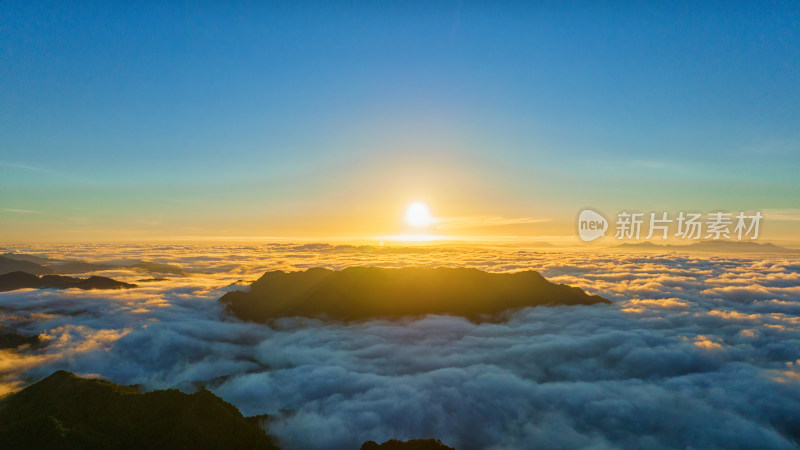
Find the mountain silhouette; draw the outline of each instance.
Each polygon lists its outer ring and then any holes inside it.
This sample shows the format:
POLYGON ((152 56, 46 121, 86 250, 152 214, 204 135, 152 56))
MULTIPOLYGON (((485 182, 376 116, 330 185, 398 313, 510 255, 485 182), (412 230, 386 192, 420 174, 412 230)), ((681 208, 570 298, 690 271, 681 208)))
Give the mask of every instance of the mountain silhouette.
POLYGON ((714 252, 712 251, 729 252, 768 252, 791 253, 800 253, 800 251, 778 246, 771 243, 760 243, 749 241, 727 241, 719 240, 717 241, 704 241, 698 242, 689 246, 692 250, 714 252))
POLYGON ((367 441, 361 446, 360 450, 455 450, 454 448, 443 444, 440 440, 430 439, 416 439, 407 441, 390 440, 378 445, 375 441, 367 441))
POLYGON ((176 390, 163 390, 141 393, 133 386, 122 386, 102 380, 80 378, 66 371, 58 371, 46 378, 0 401, 0 448, 17 449, 244 449, 271 450, 277 449, 269 436, 252 421, 246 418, 232 405, 204 389, 192 394, 185 394, 176 390))
POLYGON ((662 244, 657 244, 649 241, 632 243, 624 243, 613 247, 619 249, 645 251, 684 251, 735 253, 741 252, 750 253, 759 253, 763 252, 772 253, 800 253, 800 250, 797 250, 783 247, 770 243, 760 243, 749 241, 708 240, 710 241, 701 241, 686 245, 662 244))
POLYGON ((260 322, 275 318, 292 316, 319 317, 348 320, 356 320, 383 317, 392 318, 430 314, 450 314, 480 320, 513 308, 547 305, 586 305, 611 302, 599 296, 587 294, 579 288, 549 282, 534 270, 514 273, 490 273, 470 268, 401 268, 351 267, 338 271, 316 268, 298 272, 269 271, 252 284, 249 291, 234 291, 226 293, 220 300, 229 310, 242 319, 260 322))
POLYGON ((0 256, 5 258, 17 260, 30 262, 42 265, 46 265, 58 261, 49 258, 32 255, 8 252, 1 255, 0 256))
POLYGON ((54 270, 50 268, 34 262, 9 258, 4 256, 0 256, 0 274, 19 271, 37 275, 41 275, 54 273, 54 270))
POLYGON ((120 269, 132 269, 150 273, 165 273, 182 276, 186 276, 187 272, 180 267, 168 264, 141 261, 124 264, 92 263, 79 260, 66 260, 54 259, 25 254, 5 253, 0 256, 0 274, 16 271, 21 271, 38 275, 51 274, 79 274, 97 271, 120 269))
POLYGON ((141 262, 126 266, 119 266, 125 268, 132 268, 141 270, 146 272, 153 273, 165 273, 182 276, 186 276, 188 274, 184 270, 179 267, 173 265, 167 264, 147 262, 141 262))
POLYGON ((49 264, 47 267, 53 270, 53 273, 60 274, 80 274, 90 272, 115 269, 118 267, 109 264, 93 263, 74 260, 76 261, 66 261, 49 264))
POLYGON ((26 336, 19 333, 15 330, 4 325, 0 325, 0 349, 13 349, 22 346, 22 345, 37 346, 41 343, 38 336, 26 336))
POLYGON ((18 271, 0 275, 0 292, 26 288, 36 288, 40 289, 49 288, 63 289, 70 288, 77 288, 86 290, 93 289, 111 289, 132 288, 137 285, 118 281, 106 277, 94 276, 85 279, 58 275, 46 275, 39 277, 32 274, 18 271))

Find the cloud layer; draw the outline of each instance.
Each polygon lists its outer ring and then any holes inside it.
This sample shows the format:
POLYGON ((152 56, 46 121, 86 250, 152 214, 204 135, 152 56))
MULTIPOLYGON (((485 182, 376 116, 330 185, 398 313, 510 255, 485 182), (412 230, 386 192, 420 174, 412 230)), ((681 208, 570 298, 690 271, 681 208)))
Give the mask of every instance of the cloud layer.
MULTIPOLYGON (((669 254, 653 256, 547 252, 506 249, 413 248, 393 249, 276 244, 228 246, 68 246, 56 248, 19 247, 14 250, 101 262, 137 259, 180 265, 193 275, 143 283, 130 291, 18 291, 0 294, 0 319, 24 332, 41 334, 50 344, 42 349, 0 353, 0 372, 7 391, 61 368, 151 389, 170 387, 192 390, 202 383, 249 415, 266 413, 276 416, 268 428, 286 448, 356 449, 363 441, 435 437, 456 448, 682 448, 687 447, 794 448, 800 417, 800 260, 787 256, 748 258, 669 254), (216 300, 239 279, 252 280, 271 268, 289 270, 318 266, 339 268, 353 265, 408 266, 467 266, 493 271, 535 269, 553 281, 576 285, 615 301, 613 305, 521 309, 502 322, 477 324, 455 317, 433 316, 402 322, 372 321, 346 325, 303 319, 285 319, 272 326, 239 322, 225 313, 216 300)), ((140 273, 122 270, 104 274, 127 282, 142 277, 140 273)))

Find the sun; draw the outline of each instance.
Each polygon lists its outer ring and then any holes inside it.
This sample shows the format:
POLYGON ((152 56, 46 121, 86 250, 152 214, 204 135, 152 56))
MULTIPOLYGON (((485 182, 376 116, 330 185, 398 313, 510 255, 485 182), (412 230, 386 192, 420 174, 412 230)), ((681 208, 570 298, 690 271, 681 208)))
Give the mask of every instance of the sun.
POLYGON ((407 207, 405 215, 405 221, 410 225, 416 227, 425 227, 430 225, 433 223, 433 219, 430 214, 428 206, 422 202, 414 202, 407 207))

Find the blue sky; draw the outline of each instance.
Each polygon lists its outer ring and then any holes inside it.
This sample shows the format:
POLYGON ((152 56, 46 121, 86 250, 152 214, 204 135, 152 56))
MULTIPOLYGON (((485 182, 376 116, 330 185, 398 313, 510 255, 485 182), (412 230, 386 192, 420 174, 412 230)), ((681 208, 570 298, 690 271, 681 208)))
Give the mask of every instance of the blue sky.
POLYGON ((468 216, 538 217, 571 221, 577 208, 590 205, 608 209, 760 209, 792 212, 799 209, 800 121, 800 10, 796 3, 687 2, 683 4, 606 2, 595 4, 455 2, 380 2, 280 3, 210 2, 6 2, 0 17, 0 227, 13 239, 78 238, 91 231, 110 237, 161 236, 193 234, 283 236, 370 233, 364 218, 374 216, 375 233, 382 233, 407 202, 419 198, 429 201, 435 213, 468 216))

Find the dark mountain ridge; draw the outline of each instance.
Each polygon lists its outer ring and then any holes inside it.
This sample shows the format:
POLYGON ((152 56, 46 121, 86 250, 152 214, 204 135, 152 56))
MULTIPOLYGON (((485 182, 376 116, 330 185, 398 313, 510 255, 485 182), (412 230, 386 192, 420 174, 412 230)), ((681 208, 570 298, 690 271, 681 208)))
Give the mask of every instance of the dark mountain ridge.
POLYGON ((28 288, 34 288, 38 289, 53 288, 58 289, 77 288, 86 290, 93 289, 112 289, 133 288, 137 285, 114 280, 106 277, 94 276, 87 278, 80 278, 56 275, 44 275, 40 277, 32 274, 18 271, 0 275, 0 292, 28 288))
POLYGON ((17 449, 140 449, 147 448, 170 449, 277 449, 268 435, 253 422, 244 417, 235 407, 204 389, 192 394, 185 394, 176 390, 163 390, 141 393, 133 386, 122 386, 102 380, 80 378, 66 371, 58 371, 46 378, 0 401, 0 448, 17 449))
POLYGON ((186 276, 187 272, 181 268, 173 265, 143 261, 135 261, 124 264, 94 263, 78 260, 65 260, 46 258, 33 255, 10 253, 0 254, 0 274, 16 271, 21 271, 38 275, 49 274, 78 274, 97 271, 120 269, 130 269, 150 273, 163 273, 181 276, 186 276))
POLYGON ((413 439, 408 441, 390 440, 380 444, 373 441, 367 441, 361 446, 360 450, 455 450, 455 449, 444 444, 440 440, 432 439, 413 439))
POLYGON ((664 244, 658 244, 648 241, 643 242, 625 243, 614 246, 617 249, 645 251, 673 251, 708 252, 713 253, 717 252, 728 253, 795 253, 800 254, 800 250, 796 250, 780 246, 770 243, 761 243, 750 241, 743 241, 711 240, 709 241, 701 241, 686 245, 664 244))
POLYGON ((611 302, 599 296, 587 294, 579 288, 551 283, 534 270, 512 273, 491 273, 469 268, 406 268, 352 267, 337 271, 319 268, 298 272, 275 271, 266 273, 252 284, 249 291, 234 291, 226 293, 220 300, 229 310, 242 319, 260 322, 281 317, 295 316, 355 320, 438 314, 460 315, 475 320, 481 320, 510 309, 532 306, 555 305, 586 305, 611 302))

